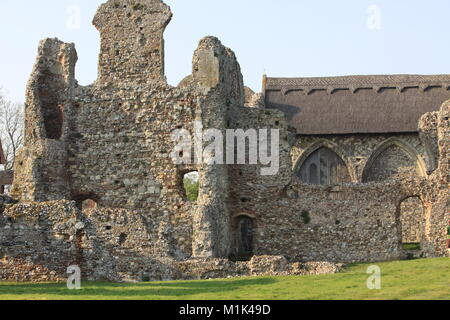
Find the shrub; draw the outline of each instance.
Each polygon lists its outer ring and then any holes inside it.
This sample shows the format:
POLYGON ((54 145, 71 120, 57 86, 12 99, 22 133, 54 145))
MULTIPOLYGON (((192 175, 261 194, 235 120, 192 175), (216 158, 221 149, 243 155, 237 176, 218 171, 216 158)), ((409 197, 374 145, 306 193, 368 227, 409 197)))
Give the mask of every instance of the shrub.
POLYGON ((196 181, 188 177, 185 177, 184 180, 184 187, 186 194, 187 199, 191 202, 196 202, 198 198, 199 194, 199 182, 198 180, 196 181))

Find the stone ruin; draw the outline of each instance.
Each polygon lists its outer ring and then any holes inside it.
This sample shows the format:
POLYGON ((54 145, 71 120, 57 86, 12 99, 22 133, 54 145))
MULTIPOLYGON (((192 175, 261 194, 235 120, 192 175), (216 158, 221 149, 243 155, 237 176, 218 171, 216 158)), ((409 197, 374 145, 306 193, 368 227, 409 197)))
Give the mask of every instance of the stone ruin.
MULTIPOLYGON (((377 94, 403 81, 399 93, 415 80, 424 91, 438 84, 449 99, 450 79, 395 79, 384 85, 377 79, 355 79, 308 81, 264 78, 264 93, 256 94, 244 86, 239 64, 233 52, 214 37, 202 38, 194 54, 192 73, 176 87, 168 85, 164 73, 164 31, 172 16, 170 8, 159 0, 109 0, 99 8, 93 21, 101 36, 98 78, 91 86, 80 86, 75 79, 76 51, 74 45, 54 39, 45 39, 39 44, 38 55, 26 92, 25 144, 17 157, 11 194, 0 201, 0 280, 21 281, 65 280, 68 266, 79 265, 86 280, 130 281, 209 278, 269 274, 312 274, 336 272, 342 263, 402 259, 407 257, 402 242, 420 242, 420 250, 414 254, 423 257, 448 256, 446 227, 449 220, 450 103, 427 104, 431 109, 420 118, 407 119, 409 125, 415 121, 413 130, 340 131, 316 120, 316 131, 296 116, 295 103, 324 91, 326 101, 350 99, 362 88, 375 87, 377 94), (262 164, 227 165, 210 163, 176 165, 171 156, 176 144, 171 135, 175 129, 184 129, 195 135, 195 123, 223 131, 227 129, 280 129, 280 165, 277 175, 260 175, 262 164), (199 196, 196 203, 188 202, 183 186, 183 177, 192 171, 199 174, 199 196), (348 97, 339 97, 337 91, 345 84, 353 86, 348 97), (316 176, 316 163, 330 167, 316 176), (289 93, 305 91, 303 98, 289 98, 289 93)), ((342 121, 358 113, 353 109, 342 121)), ((324 105, 320 99, 312 104, 324 105)), ((398 115, 406 115, 403 108, 398 115)))

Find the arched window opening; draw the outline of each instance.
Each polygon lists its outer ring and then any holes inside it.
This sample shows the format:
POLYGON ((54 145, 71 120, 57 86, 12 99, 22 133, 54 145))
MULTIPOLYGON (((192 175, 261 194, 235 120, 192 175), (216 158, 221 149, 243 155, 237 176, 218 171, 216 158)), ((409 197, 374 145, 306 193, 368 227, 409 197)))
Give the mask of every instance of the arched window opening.
POLYGON ((329 185, 349 182, 351 181, 349 173, 344 161, 333 151, 327 147, 322 147, 311 154, 303 163, 299 170, 299 178, 305 183, 317 185, 329 185))
POLYGON ((183 179, 182 179, 184 195, 188 201, 192 203, 196 203, 198 199, 199 193, 199 173, 196 171, 192 171, 183 175, 183 179))
POLYGON ((410 197, 402 202, 400 205, 400 216, 401 234, 401 238, 402 248, 406 251, 408 256, 414 257, 420 252, 421 248, 422 237, 422 233, 424 214, 424 210, 422 201, 417 197, 410 197))
POLYGON ((372 161, 369 161, 363 175, 363 182, 379 182, 391 179, 406 178, 411 177, 422 176, 418 159, 408 152, 406 152, 404 148, 397 145, 394 142, 378 154, 376 152, 372 161))

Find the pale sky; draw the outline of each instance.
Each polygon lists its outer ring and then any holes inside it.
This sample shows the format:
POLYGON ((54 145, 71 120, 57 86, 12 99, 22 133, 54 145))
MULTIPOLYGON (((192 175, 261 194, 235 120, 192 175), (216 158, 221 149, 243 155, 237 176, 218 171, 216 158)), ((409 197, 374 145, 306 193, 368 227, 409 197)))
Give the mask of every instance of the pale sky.
MULTIPOLYGON (((333 76, 355 74, 450 74, 450 18, 450 0, 341 0, 166 0, 175 15, 165 34, 166 46, 166 75, 170 84, 175 85, 191 72, 192 55, 200 39, 208 34, 219 37, 225 45, 234 50, 240 63, 246 85, 260 92, 262 75, 283 77, 333 76)), ((23 102, 26 83, 32 69, 39 40, 48 37, 57 37, 64 41, 75 42, 79 57, 76 70, 78 80, 83 86, 91 83, 97 78, 97 62, 99 50, 99 34, 91 24, 96 8, 105 0, 0 0, 0 85, 13 101, 23 102), (75 23, 78 9, 80 14, 79 29, 75 23)))

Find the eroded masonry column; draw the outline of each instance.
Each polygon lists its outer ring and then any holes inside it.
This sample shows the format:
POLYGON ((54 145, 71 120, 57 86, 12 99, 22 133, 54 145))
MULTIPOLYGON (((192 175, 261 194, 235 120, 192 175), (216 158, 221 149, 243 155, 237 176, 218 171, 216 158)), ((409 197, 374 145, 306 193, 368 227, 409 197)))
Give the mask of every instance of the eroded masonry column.
POLYGON ((26 93, 24 146, 18 153, 15 163, 15 177, 11 194, 20 200, 43 201, 69 199, 70 195, 70 189, 67 168, 67 148, 66 141, 70 119, 71 100, 75 84, 74 73, 77 55, 74 45, 62 42, 56 39, 46 39, 40 42, 37 59, 33 69, 26 93))
POLYGON ((433 200, 430 218, 430 238, 435 239, 433 256, 445 256, 450 254, 447 245, 447 230, 450 220, 450 203, 449 198, 450 176, 450 100, 443 104, 438 114, 437 125, 438 145, 439 149, 438 168, 435 177, 435 185, 437 189, 433 200))
POLYGON ((93 23, 100 33, 101 41, 101 50, 99 60, 99 76, 98 83, 105 86, 131 83, 136 84, 140 83, 165 82, 164 69, 164 45, 163 34, 166 27, 171 20, 172 14, 169 7, 160 0, 110 0, 100 6, 94 18, 93 23))
MULTIPOLYGON (((200 103, 201 109, 196 118, 202 123, 203 129, 218 129, 224 137, 227 126, 228 110, 233 105, 244 105, 243 81, 239 66, 233 52, 222 45, 218 39, 211 37, 202 39, 194 55, 193 64, 193 78, 200 91, 205 95, 200 103)), ((229 192, 228 169, 226 164, 208 163, 214 155, 206 155, 199 170, 200 180, 200 190, 196 208, 193 218, 193 256, 210 258, 223 257, 228 257, 231 245, 230 221, 228 204, 229 192)), ((203 147, 210 145, 212 141, 203 141, 203 147)))

